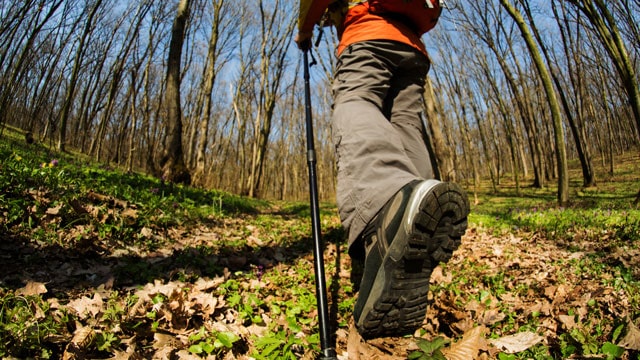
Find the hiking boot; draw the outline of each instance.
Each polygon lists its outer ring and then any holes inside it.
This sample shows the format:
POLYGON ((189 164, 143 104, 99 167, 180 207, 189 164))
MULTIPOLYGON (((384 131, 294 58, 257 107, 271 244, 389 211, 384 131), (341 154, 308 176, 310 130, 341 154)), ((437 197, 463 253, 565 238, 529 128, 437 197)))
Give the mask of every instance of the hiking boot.
POLYGON ((421 326, 426 315, 427 297, 431 272, 439 263, 448 261, 459 245, 466 230, 469 211, 469 203, 465 192, 459 185, 434 180, 416 180, 406 185, 395 195, 386 204, 364 230, 362 236, 366 253, 364 272, 353 314, 358 331, 365 338, 411 334, 421 326))
POLYGON ((364 258, 360 259, 361 258, 351 258, 351 265, 350 280, 354 292, 358 292, 360 288, 360 284, 364 273, 364 265, 365 263, 364 258))

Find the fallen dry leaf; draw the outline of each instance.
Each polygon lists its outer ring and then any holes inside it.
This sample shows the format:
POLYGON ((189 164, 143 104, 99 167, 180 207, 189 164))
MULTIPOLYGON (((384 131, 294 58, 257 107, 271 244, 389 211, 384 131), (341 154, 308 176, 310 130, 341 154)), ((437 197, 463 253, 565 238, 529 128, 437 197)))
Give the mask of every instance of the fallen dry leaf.
POLYGON ((16 295, 25 296, 34 296, 39 295, 46 294, 48 291, 44 283, 29 281, 26 286, 17 290, 16 291, 16 295))
POLYGON ((86 351, 93 342, 95 337, 95 333, 92 327, 88 326, 84 327, 83 326, 79 326, 74 333, 72 340, 68 343, 63 355, 63 360, 68 360, 83 359, 86 351))
POLYGON ((48 215, 52 215, 55 216, 59 214, 63 204, 60 204, 54 207, 49 208, 44 212, 48 215))
POLYGON ((543 341, 544 338, 535 333, 531 332, 521 332, 516 334, 508 336, 503 337, 498 339, 490 340, 489 341, 492 345, 504 352, 508 354, 513 354, 521 352, 526 350, 543 341))
POLYGON ((215 312, 218 305, 218 299, 210 294, 204 293, 197 293, 191 296, 190 301, 189 308, 192 309, 194 308, 199 310, 204 318, 207 319, 212 316, 215 312))
POLYGON ((574 329, 577 325, 575 321, 575 317, 574 316, 566 315, 559 315, 558 318, 566 330, 570 331, 570 330, 574 329))
POLYGON ((85 296, 79 299, 73 300, 68 303, 67 307, 75 310, 81 319, 93 318, 97 316, 102 310, 104 304, 101 296, 97 293, 91 298, 85 296))
POLYGON ((480 319, 480 324, 490 326, 502 321, 506 318, 506 315, 499 310, 497 309, 493 309, 485 311, 480 319))
POLYGON ((618 345, 626 349, 631 350, 636 350, 636 351, 640 350, 640 330, 630 319, 628 322, 626 335, 623 337, 618 345))
POLYGON ((485 350, 487 346, 485 335, 487 330, 483 325, 472 329, 466 332, 461 340, 451 345, 449 348, 443 349, 442 354, 449 360, 464 360, 477 359, 481 350, 485 350))
POLYGON ((358 360, 362 359, 361 353, 363 353, 365 359, 369 358, 370 354, 363 339, 357 330, 355 324, 351 321, 349 332, 347 347, 348 359, 351 360, 358 360))
POLYGON ((194 286, 194 290, 201 291, 208 291, 212 289, 215 289, 225 281, 224 277, 218 276, 220 277, 215 277, 211 279, 200 278, 195 282, 194 286))
POLYGON ((121 216, 125 218, 136 219, 138 218, 138 211, 134 209, 130 208, 126 208, 121 212, 121 216))
POLYGON ((126 351, 117 350, 119 349, 114 350, 114 356, 109 359, 111 360, 139 360, 144 358, 136 352, 137 346, 135 342, 135 338, 131 338, 122 342, 121 346, 126 345, 126 351))

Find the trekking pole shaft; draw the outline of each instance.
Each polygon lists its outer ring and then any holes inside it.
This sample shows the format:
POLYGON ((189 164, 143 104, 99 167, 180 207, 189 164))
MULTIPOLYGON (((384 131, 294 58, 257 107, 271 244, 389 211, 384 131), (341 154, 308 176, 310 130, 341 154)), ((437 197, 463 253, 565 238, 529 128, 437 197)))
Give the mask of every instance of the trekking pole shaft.
POLYGON ((331 339, 327 296, 326 289, 325 273, 323 257, 323 249, 321 237, 321 228, 319 210, 316 169, 316 158, 315 154, 311 104, 310 83, 308 51, 304 51, 304 71, 305 93, 305 112, 307 144, 307 158, 309 173, 310 203, 312 226, 312 232, 314 243, 314 254, 315 276, 316 294, 319 317, 320 337, 322 354, 321 359, 337 359, 335 350, 331 343, 331 339))

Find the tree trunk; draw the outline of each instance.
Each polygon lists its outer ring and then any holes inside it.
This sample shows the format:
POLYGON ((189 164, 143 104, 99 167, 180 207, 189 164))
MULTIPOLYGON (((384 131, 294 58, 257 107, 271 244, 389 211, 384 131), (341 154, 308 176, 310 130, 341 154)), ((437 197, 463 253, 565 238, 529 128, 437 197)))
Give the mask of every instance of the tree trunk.
POLYGON ((566 152, 565 139, 561 113, 549 71, 544 63, 537 46, 520 12, 513 6, 509 0, 500 0, 500 2, 515 22, 520 30, 535 65, 544 87, 547 98, 551 111, 555 137, 556 154, 558 165, 558 201, 560 205, 568 204, 569 196, 568 168, 566 152))
POLYGON ((636 122, 636 129, 638 133, 638 137, 640 140, 640 90, 637 79, 634 65, 628 54, 625 44, 621 37, 616 21, 603 0, 566 0, 575 5, 581 12, 585 14, 590 21, 593 28, 610 57, 619 75, 628 97, 630 106, 636 122))
POLYGON ((431 80, 428 77, 425 83, 425 91, 424 98, 425 104, 426 118, 433 150, 435 156, 432 156, 432 166, 434 169, 434 176, 438 179, 445 181, 454 181, 450 178, 454 172, 454 166, 450 147, 446 145, 445 137, 437 121, 441 115, 436 104, 436 97, 431 80))
MULTIPOLYGON (((7 66, 7 71, 11 74, 0 78, 8 78, 8 81, 4 81, 0 82, 0 87, 3 91, 0 95, 0 129, 7 119, 7 114, 11 113, 9 106, 14 95, 12 91, 14 84, 22 83, 21 78, 25 72, 23 68, 33 48, 34 43, 38 35, 46 23, 53 18, 57 10, 64 1, 58 1, 51 4, 49 9, 42 20, 34 19, 36 23, 32 31, 26 37, 25 45, 19 55, 17 61, 13 62, 7 66)), ((38 19, 40 13, 44 8, 44 6, 38 6, 38 19)), ((21 22, 26 19, 20 19, 21 22)))
MULTIPOLYGON (((492 187, 493 194, 497 192, 497 188, 495 170, 495 160, 493 156, 491 156, 488 145, 488 141, 486 133, 482 121, 483 116, 481 114, 475 95, 474 91, 467 91, 468 95, 470 99, 470 103, 473 114, 477 124, 481 147, 485 160, 488 164, 488 171, 490 176, 492 187)), ((487 112, 486 116, 490 117, 489 113, 487 112)))
MULTIPOLYGON (((576 104, 576 110, 577 116, 574 117, 560 80, 556 72, 550 69, 550 73, 557 89, 563 107, 574 139, 583 174, 583 187, 595 186, 596 180, 591 155, 585 134, 584 135, 582 123, 584 123, 583 112, 580 105, 576 104)), ((547 63, 551 63, 551 59, 549 53, 544 44, 537 28, 534 23, 530 9, 527 5, 525 8, 527 16, 531 24, 531 27, 546 59, 547 63)), ((581 105, 587 100, 583 93, 583 86, 578 78, 574 91, 581 105)), ((562 36, 565 56, 569 58, 570 54, 564 32, 560 31, 562 36)), ((575 71, 570 60, 569 60, 569 73, 573 83, 575 71)), ((556 15, 558 25, 561 26, 559 17, 556 15)), ((579 66, 579 59, 576 59, 576 66, 579 66)), ((555 5, 552 6, 555 13, 555 5)))
POLYGON ((212 97, 212 92, 214 85, 218 68, 218 58, 219 54, 218 49, 221 15, 221 10, 226 0, 213 0, 213 7, 212 25, 205 68, 203 76, 204 78, 201 90, 201 95, 203 98, 203 107, 199 125, 196 153, 196 165, 193 174, 192 183, 197 184, 201 184, 203 180, 205 168, 205 156, 208 145, 209 131, 208 132, 211 119, 212 97))
POLYGON ((258 102, 258 110, 254 119, 254 141, 252 145, 252 151, 251 166, 248 181, 249 197, 260 197, 259 193, 264 165, 264 161, 271 132, 274 112, 279 89, 284 73, 284 68, 287 51, 296 22, 294 17, 290 16, 287 23, 282 23, 282 16, 287 13, 282 10, 280 0, 276 0, 272 11, 268 14, 265 8, 264 0, 260 0, 260 7, 261 35, 260 60, 260 74, 258 102))
POLYGON ((103 1, 101 0, 97 0, 91 9, 87 18, 84 29, 79 41, 74 60, 72 74, 68 84, 62 110, 60 115, 59 126, 59 134, 57 147, 59 151, 65 151, 67 123, 70 112, 75 95, 75 91, 79 72, 82 65, 85 49, 85 43, 91 32, 94 27, 93 21, 96 14, 103 1))
POLYGON ((191 177, 187 168, 186 168, 183 156, 182 131, 183 126, 182 122, 181 101, 180 96, 181 74, 181 65, 182 51, 187 25, 187 21, 190 14, 191 0, 180 0, 177 10, 177 14, 172 27, 172 35, 170 41, 167 65, 165 101, 166 130, 164 146, 159 164, 161 168, 163 180, 171 182, 189 184, 191 177))

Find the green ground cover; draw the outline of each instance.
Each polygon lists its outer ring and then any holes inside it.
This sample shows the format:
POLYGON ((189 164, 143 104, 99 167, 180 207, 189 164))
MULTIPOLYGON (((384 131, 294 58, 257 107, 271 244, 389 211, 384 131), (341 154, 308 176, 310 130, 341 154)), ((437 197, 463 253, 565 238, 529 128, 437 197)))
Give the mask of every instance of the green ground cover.
MULTIPOLYGON (((170 358, 281 359, 314 358, 319 349, 308 204, 257 201, 218 191, 208 191, 163 183, 160 179, 94 164, 76 155, 54 153, 39 144, 27 146, 17 133, 6 130, 0 141, 0 358, 170 358)), ((471 213, 468 233, 452 260, 434 271, 430 306, 423 326, 414 336, 363 341, 353 329, 350 314, 356 296, 350 277, 350 264, 334 204, 322 204, 323 237, 326 243, 325 262, 336 347, 341 358, 402 359, 549 359, 572 358, 640 359, 640 272, 639 267, 640 211, 634 200, 640 186, 638 153, 621 155, 614 175, 598 174, 598 187, 584 189, 574 183, 571 205, 561 208, 556 205, 554 188, 538 189, 523 187, 517 197, 505 178, 498 194, 481 187, 471 213)))

